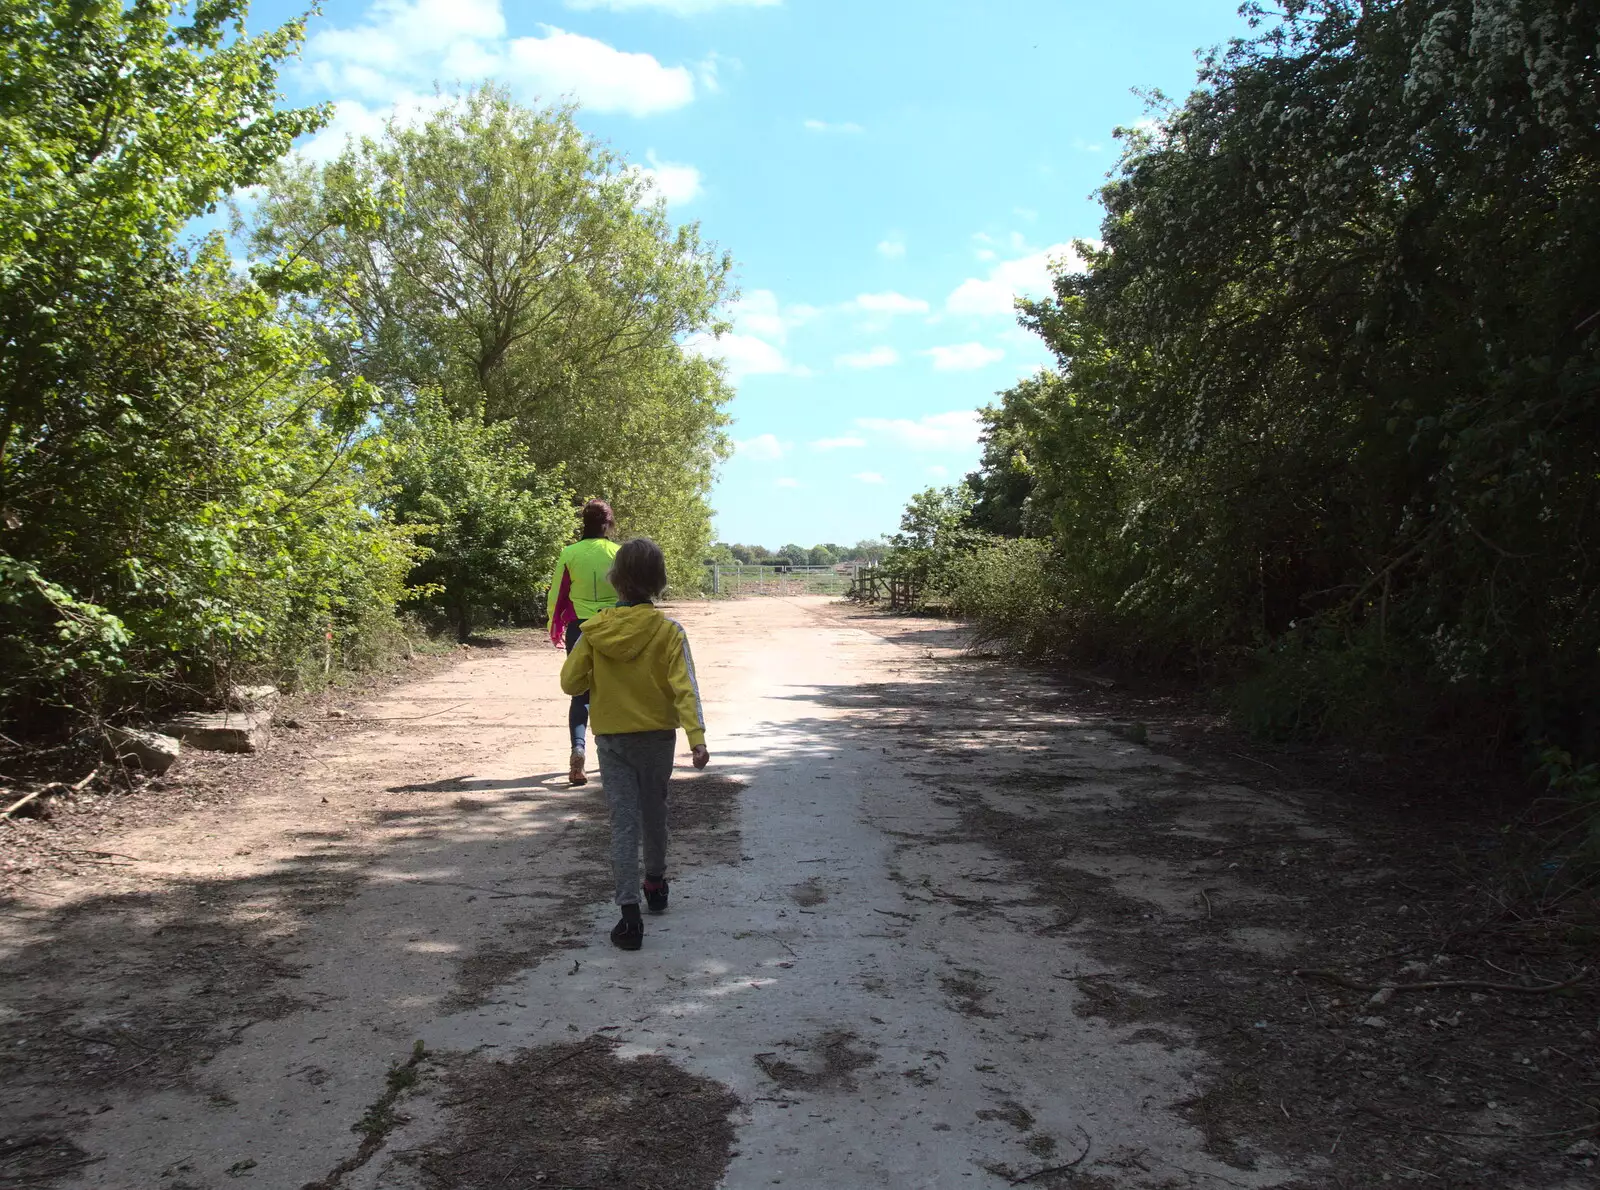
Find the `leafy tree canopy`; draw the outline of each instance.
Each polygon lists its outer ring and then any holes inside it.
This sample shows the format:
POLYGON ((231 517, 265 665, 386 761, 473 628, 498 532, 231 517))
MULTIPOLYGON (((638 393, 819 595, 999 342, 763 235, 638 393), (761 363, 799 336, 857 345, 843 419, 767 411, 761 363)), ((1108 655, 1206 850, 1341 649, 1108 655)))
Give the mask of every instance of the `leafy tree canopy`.
POLYGON ((730 259, 701 243, 696 225, 673 227, 642 176, 580 132, 569 108, 527 109, 493 86, 463 94, 417 127, 392 123, 381 138, 356 144, 327 166, 287 163, 273 174, 253 240, 288 285, 308 275, 337 282, 336 299, 311 303, 328 327, 329 355, 340 372, 367 377, 398 409, 435 390, 455 416, 508 425, 538 470, 563 473, 576 492, 607 497, 625 534, 653 536, 664 548, 677 581, 696 573, 710 536, 708 494, 714 466, 726 453, 722 407, 732 394, 719 365, 684 351, 685 336, 722 329, 713 311, 729 294, 730 259))
POLYGON ((1600 686, 1600 140, 1600 5, 1591 0, 1292 0, 1279 11, 1253 10, 1260 34, 1205 62, 1199 89, 1180 106, 1158 98, 1155 127, 1122 132, 1126 153, 1102 195, 1106 216, 1086 273, 1058 275, 1051 298, 1023 304, 1023 319, 1057 354, 1056 370, 1018 384, 991 410, 972 523, 995 534, 1034 533, 1052 541, 1060 635, 1053 649, 1256 675, 1255 720, 1275 730, 1320 730, 1366 718, 1428 727, 1451 715, 1494 738, 1559 736, 1600 752, 1592 692, 1600 686))

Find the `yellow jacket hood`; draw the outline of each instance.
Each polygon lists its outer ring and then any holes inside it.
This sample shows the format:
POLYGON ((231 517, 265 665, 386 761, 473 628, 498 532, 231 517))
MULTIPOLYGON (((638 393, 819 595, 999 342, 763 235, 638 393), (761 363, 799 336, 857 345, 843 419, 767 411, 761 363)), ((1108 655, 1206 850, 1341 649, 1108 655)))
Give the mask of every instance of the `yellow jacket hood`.
POLYGON ((624 607, 616 607, 598 613, 583 625, 583 636, 590 641, 591 648, 604 657, 624 662, 632 661, 643 652, 656 634, 676 625, 651 604, 640 604, 624 607))
POLYGON ((704 719, 689 642, 682 626, 649 603, 601 610, 583 624, 578 642, 562 667, 561 688, 571 696, 590 692, 590 719, 595 734, 603 735, 683 728, 692 746, 704 743, 704 719))

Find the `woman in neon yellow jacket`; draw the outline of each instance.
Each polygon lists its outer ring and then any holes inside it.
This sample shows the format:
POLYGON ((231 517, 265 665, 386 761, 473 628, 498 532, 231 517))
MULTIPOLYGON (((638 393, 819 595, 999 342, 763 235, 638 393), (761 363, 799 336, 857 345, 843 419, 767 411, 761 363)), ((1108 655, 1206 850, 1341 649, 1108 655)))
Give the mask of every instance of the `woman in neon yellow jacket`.
MULTIPOLYGON (((554 572, 547 600, 552 643, 564 645, 569 656, 580 638, 582 623, 599 611, 616 606, 619 597, 606 578, 619 547, 608 535, 614 526, 613 511, 603 499, 592 499, 582 509, 582 538, 562 550, 554 572)), ((572 698, 569 711, 570 758, 568 779, 574 786, 586 783, 585 762, 589 699, 588 692, 572 698)))

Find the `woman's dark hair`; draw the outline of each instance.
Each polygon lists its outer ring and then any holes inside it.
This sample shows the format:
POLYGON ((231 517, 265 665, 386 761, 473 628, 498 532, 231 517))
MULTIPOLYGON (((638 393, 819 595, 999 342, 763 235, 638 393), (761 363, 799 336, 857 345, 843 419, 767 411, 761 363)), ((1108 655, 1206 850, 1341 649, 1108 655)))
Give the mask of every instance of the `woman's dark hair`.
POLYGON ((614 524, 614 516, 611 508, 606 501, 596 498, 588 501, 582 508, 583 539, 603 537, 614 524))
POLYGON ((635 538, 622 544, 614 558, 607 580, 619 594, 630 601, 654 599, 664 591, 668 583, 663 553, 655 543, 647 538, 635 538))

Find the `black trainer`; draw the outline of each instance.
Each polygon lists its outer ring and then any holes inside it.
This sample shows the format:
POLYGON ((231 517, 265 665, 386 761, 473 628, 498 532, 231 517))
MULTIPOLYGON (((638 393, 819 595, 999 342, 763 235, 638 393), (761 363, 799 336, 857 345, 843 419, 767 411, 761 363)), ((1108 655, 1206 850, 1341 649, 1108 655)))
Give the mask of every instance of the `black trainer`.
POLYGON ((612 930, 610 934, 611 941, 618 947, 625 950, 638 950, 642 947, 643 931, 642 918, 637 904, 622 905, 622 918, 612 930))
POLYGON ((643 890, 650 913, 663 913, 668 907, 668 883, 664 878, 656 881, 646 879, 643 884, 643 890))

